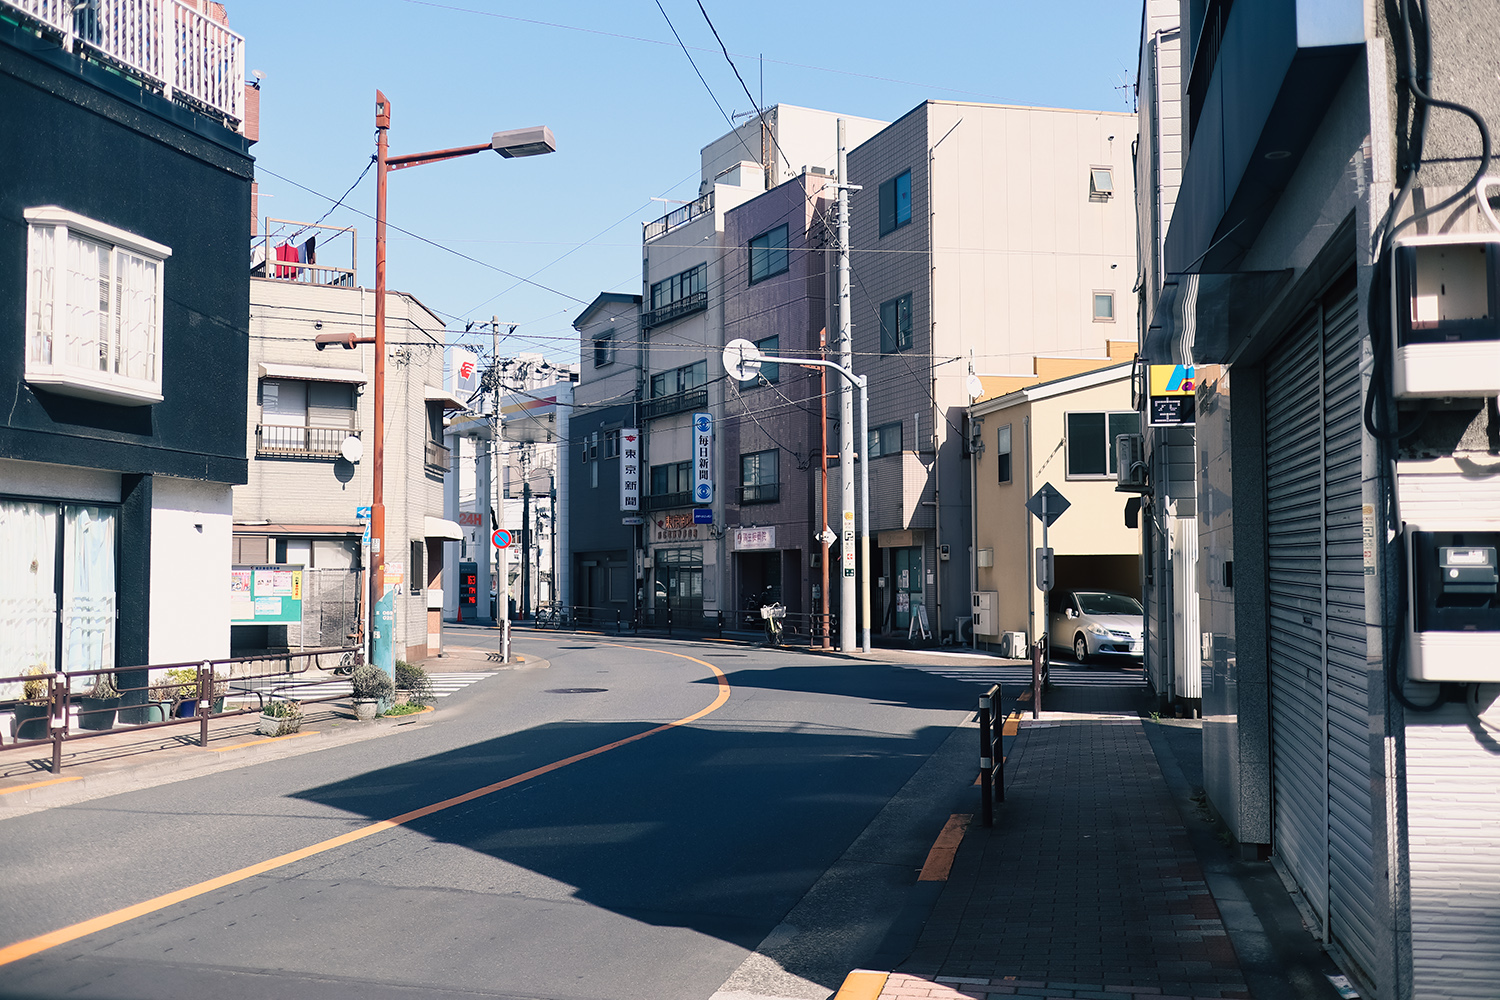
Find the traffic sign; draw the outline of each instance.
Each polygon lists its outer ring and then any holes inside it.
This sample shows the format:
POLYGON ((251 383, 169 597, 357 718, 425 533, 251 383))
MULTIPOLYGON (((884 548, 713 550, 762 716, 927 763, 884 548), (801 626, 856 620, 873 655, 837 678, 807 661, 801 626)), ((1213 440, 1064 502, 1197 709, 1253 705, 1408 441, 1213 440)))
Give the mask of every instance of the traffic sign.
POLYGON ((492 543, 497 548, 503 549, 509 547, 512 542, 512 536, 510 531, 506 529, 501 528, 495 530, 492 534, 492 543))
POLYGON ((1026 503, 1027 510, 1050 527, 1071 505, 1069 501, 1049 483, 1045 483, 1026 503))
POLYGON ((356 520, 359 522, 365 522, 371 520, 371 506, 366 505, 364 506, 356 506, 356 520))
POLYGON ((693 522, 696 524, 713 524, 713 512, 711 508, 695 508, 693 512, 693 522))

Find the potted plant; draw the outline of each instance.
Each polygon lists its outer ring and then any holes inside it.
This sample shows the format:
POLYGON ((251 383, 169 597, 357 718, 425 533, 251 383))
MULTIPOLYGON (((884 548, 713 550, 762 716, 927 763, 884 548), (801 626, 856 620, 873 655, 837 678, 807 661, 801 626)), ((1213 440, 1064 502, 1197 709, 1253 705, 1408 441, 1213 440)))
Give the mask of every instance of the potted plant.
POLYGON ((165 721, 172 716, 175 704, 180 698, 179 684, 166 680, 159 680, 148 687, 148 704, 143 707, 145 711, 145 722, 149 723, 165 721))
POLYGON ((263 707, 258 727, 261 734, 273 737, 283 736, 300 731, 304 712, 299 702, 286 699, 274 699, 266 703, 263 707))
POLYGON ((113 728, 121 698, 112 675, 108 673, 95 675, 93 684, 82 696, 79 703, 78 722, 80 728, 88 730, 107 730, 113 728))
POLYGON ((45 739, 49 736, 48 721, 50 706, 48 698, 49 686, 44 677, 47 672, 43 665, 34 665, 23 672, 22 700, 14 706, 14 735, 17 740, 45 739))
POLYGON ((431 680, 424 668, 419 665, 409 663, 398 659, 395 663, 395 694, 394 703, 399 705, 411 702, 424 707, 431 703, 434 697, 431 680))
POLYGON ((372 664, 361 664, 351 673, 351 682, 353 697, 353 705, 356 717, 362 721, 372 721, 376 716, 380 701, 390 699, 394 693, 394 684, 391 676, 372 664))
MULTIPOLYGON (((167 674, 169 686, 175 687, 177 704, 175 714, 179 718, 193 717, 197 714, 198 704, 205 696, 198 691, 198 669, 190 667, 168 669, 167 674)), ((213 684, 213 691, 208 695, 213 701, 212 712, 222 712, 224 699, 227 692, 227 682, 217 678, 213 684)))

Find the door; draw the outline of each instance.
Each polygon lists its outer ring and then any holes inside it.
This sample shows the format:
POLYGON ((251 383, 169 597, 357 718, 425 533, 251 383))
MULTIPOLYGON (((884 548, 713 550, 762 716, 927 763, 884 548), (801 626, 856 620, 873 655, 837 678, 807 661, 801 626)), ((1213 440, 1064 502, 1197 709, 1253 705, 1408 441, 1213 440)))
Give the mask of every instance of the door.
POLYGON ((895 586, 894 591, 896 601, 894 623, 895 630, 903 633, 909 630, 911 618, 923 600, 923 568, 922 547, 917 546, 893 549, 892 562, 895 586))

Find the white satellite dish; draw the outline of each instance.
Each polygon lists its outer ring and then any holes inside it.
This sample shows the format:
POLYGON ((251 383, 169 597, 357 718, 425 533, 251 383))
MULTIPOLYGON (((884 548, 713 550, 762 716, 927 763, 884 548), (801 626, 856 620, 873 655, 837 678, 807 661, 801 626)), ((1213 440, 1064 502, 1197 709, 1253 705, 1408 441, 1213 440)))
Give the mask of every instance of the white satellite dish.
POLYGON ((725 369, 729 376, 741 382, 752 380, 758 376, 762 365, 762 352, 750 341, 743 339, 735 339, 726 344, 723 350, 722 358, 725 369))
POLYGON ((340 453, 343 458, 352 464, 356 464, 361 460, 363 452, 362 439, 354 435, 348 435, 340 446, 340 453))
POLYGON ((967 390, 968 394, 971 399, 976 399, 984 394, 984 390, 983 383, 977 374, 970 373, 967 378, 967 390))

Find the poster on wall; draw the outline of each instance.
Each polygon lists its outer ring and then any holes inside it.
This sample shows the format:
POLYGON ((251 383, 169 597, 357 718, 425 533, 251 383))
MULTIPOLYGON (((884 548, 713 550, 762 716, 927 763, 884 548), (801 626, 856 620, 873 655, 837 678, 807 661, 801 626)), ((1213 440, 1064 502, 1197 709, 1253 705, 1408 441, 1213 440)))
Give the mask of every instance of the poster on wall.
POLYGON ((269 565, 265 566, 232 566, 230 576, 230 610, 231 624, 275 624, 300 623, 302 619, 302 603, 303 565, 269 565))

